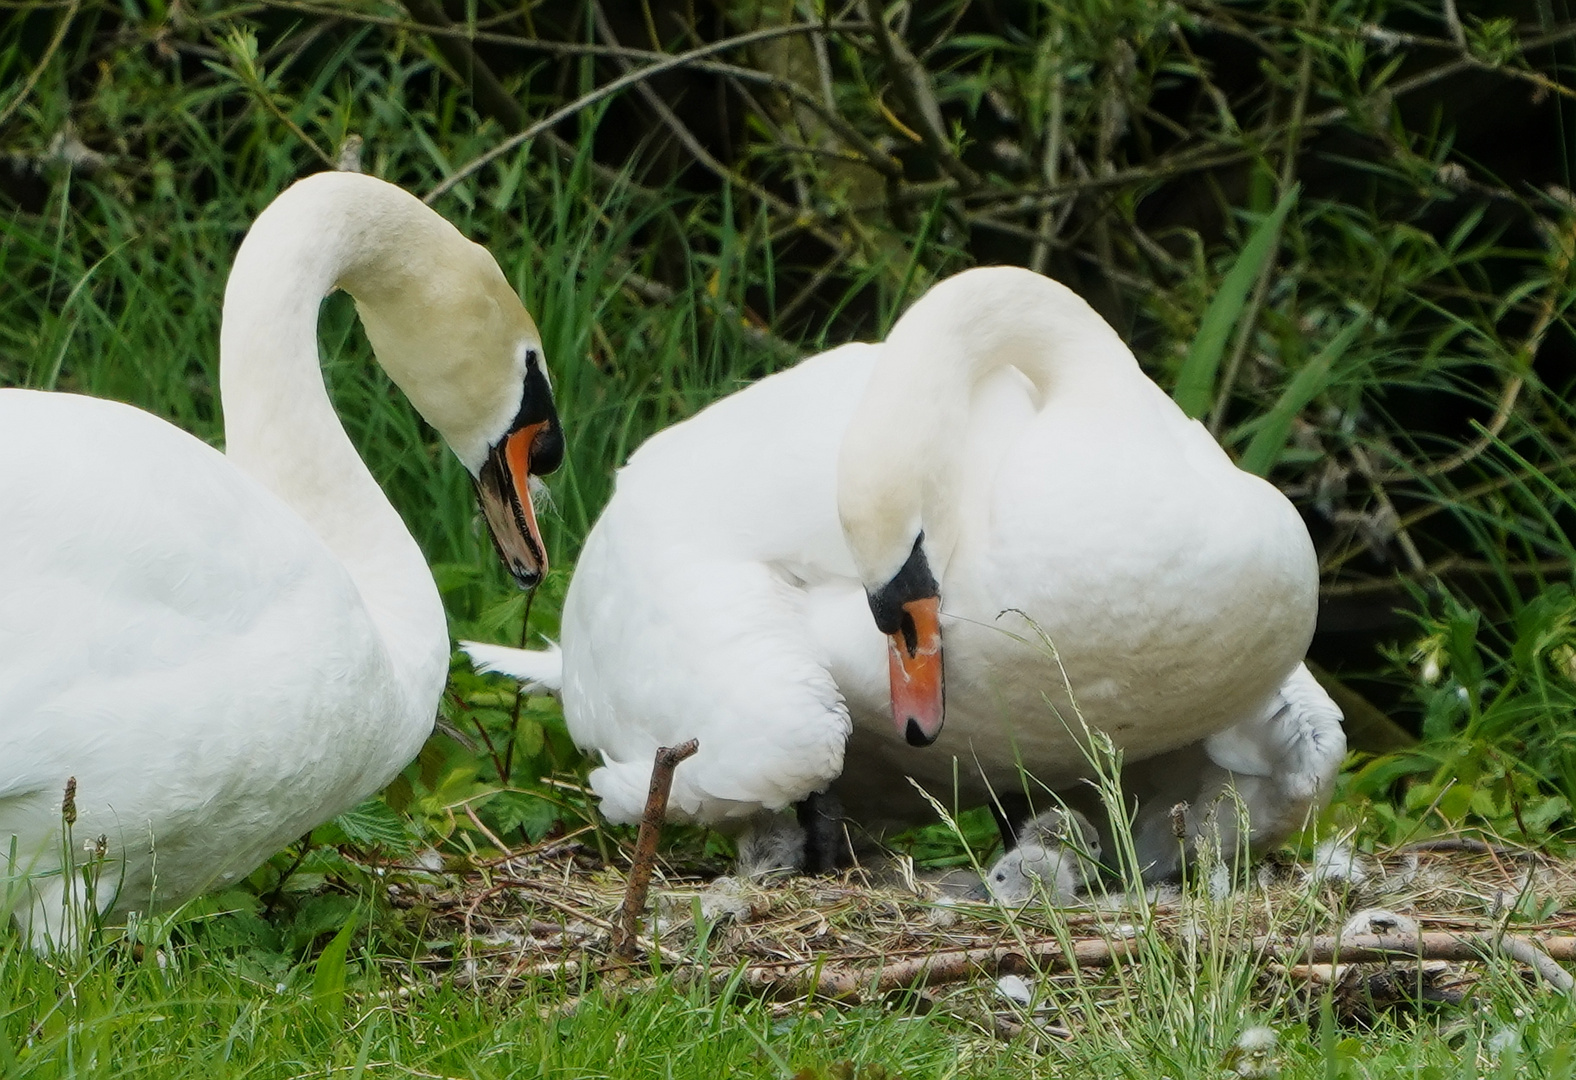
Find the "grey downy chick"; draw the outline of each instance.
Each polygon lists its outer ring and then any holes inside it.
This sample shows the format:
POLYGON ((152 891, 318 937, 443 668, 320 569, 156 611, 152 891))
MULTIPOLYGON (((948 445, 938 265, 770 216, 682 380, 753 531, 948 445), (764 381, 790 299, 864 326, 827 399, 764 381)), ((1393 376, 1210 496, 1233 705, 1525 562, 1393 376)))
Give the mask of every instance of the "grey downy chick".
POLYGON ((1001 904, 1021 904, 1041 894, 1051 904, 1071 904, 1097 877, 1101 847, 1097 831, 1090 821, 1075 809, 1057 807, 1032 818, 1019 829, 1019 845, 1002 855, 985 875, 984 887, 990 897, 1001 904))

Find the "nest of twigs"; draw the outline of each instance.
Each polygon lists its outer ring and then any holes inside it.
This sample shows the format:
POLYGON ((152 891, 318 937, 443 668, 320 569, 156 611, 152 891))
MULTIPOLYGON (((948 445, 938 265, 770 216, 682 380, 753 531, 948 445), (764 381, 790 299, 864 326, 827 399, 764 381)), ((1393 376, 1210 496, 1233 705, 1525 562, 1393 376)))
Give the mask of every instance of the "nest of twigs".
POLYGON ((480 989, 516 993, 551 979, 573 991, 662 975, 684 982, 702 980, 771 999, 781 1005, 902 1000, 919 1009, 964 1002, 999 1033, 1013 1034, 1032 1023, 1043 1034, 1071 1034, 1058 1024, 1035 1022, 1019 989, 1039 980, 1119 991, 1123 975, 1144 964, 1199 964, 1210 951, 1256 966, 1266 1000, 1303 1000, 1312 1011, 1328 998, 1339 1019, 1361 1022, 1386 1009, 1460 1005, 1494 965, 1554 992, 1571 992, 1571 979, 1558 962, 1576 960, 1576 868, 1540 855, 1469 841, 1433 842, 1335 862, 1276 860, 1258 866, 1227 896, 1201 886, 1095 896, 1076 908, 1034 903, 1015 908, 958 899, 902 859, 832 877, 789 877, 759 883, 660 870, 630 958, 615 948, 629 874, 571 840, 499 857, 441 885, 393 885, 395 904, 428 908, 430 938, 446 941, 419 962, 433 976, 480 989))

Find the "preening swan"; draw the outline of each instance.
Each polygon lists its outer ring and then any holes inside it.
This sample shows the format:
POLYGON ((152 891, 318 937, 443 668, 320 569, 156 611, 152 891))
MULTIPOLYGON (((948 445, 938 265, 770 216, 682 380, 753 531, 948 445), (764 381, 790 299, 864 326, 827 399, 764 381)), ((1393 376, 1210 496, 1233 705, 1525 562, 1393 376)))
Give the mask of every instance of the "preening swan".
POLYGON ((75 850, 105 838, 95 900, 112 916, 164 907, 245 875, 282 845, 381 789, 418 751, 433 725, 450 655, 444 610, 421 550, 353 448, 330 404, 319 366, 316 326, 321 299, 337 286, 351 294, 380 362, 472 473, 499 551, 521 583, 532 584, 546 568, 528 485, 560 460, 563 448, 536 327, 490 255, 405 191, 369 176, 330 172, 299 181, 263 211, 238 251, 225 293, 220 347, 226 454, 132 406, 70 394, 0 389, 0 854, 17 921, 39 948, 71 942, 62 854, 62 789, 75 777, 75 850))
POLYGON ((633 822, 641 813, 654 747, 696 736, 701 751, 676 771, 671 814, 710 823, 745 819, 830 790, 854 823, 875 831, 934 818, 904 777, 912 777, 947 804, 1024 803, 1020 767, 1045 786, 1076 789, 1088 772, 1078 717, 1110 738, 1130 764, 1147 860, 1157 875, 1176 865, 1169 810, 1187 799, 1196 830, 1226 781, 1237 780, 1260 843, 1281 838, 1323 801, 1345 748, 1339 712, 1299 665, 1314 628, 1318 582, 1313 548, 1298 514, 1273 486, 1244 472, 1144 374, 1116 333, 1068 288, 1021 268, 968 270, 936 285, 900 318, 883 344, 848 344, 755 384, 650 439, 620 472, 615 493, 587 541, 565 604, 561 655, 474 650, 483 665, 560 687, 571 734, 603 759, 591 782, 609 819, 633 822))

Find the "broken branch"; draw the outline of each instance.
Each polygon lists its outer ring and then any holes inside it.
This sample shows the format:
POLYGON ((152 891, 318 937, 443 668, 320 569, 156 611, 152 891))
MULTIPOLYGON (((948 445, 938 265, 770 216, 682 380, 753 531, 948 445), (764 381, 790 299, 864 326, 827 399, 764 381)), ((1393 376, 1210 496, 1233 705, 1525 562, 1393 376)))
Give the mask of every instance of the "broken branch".
MULTIPOLYGON (((1040 974, 1081 968, 1101 968, 1139 957, 1133 940, 1095 938, 1073 941, 1070 955, 1057 941, 986 948, 939 951, 924 957, 865 967, 815 964, 756 966, 747 969, 742 982, 753 991, 774 996, 806 995, 848 1001, 877 998, 894 990, 952 983, 983 975, 995 978, 1009 974, 1040 974)), ((1431 933, 1408 935, 1317 936, 1299 939, 1259 936, 1230 950, 1286 964, 1443 960, 1470 963, 1498 954, 1531 967, 1554 987, 1569 993, 1576 981, 1555 962, 1576 960, 1576 935, 1535 940, 1493 933, 1431 933)))
POLYGON ((695 754, 698 749, 698 740, 692 739, 675 747, 659 747, 655 756, 646 806, 640 824, 635 853, 617 926, 614 933, 613 956, 624 961, 632 957, 636 944, 639 916, 644 909, 655 862, 657 843, 665 816, 674 773, 677 765, 695 754))

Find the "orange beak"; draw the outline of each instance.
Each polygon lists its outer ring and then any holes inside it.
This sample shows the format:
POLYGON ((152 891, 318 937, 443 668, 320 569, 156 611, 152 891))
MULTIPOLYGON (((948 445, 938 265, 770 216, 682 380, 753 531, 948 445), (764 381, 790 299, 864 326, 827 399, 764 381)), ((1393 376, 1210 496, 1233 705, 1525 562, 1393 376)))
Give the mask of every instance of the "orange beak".
POLYGON ((523 426, 512 432, 494 448, 484 463, 477 481, 478 496, 499 556, 523 589, 536 585, 549 567, 534 510, 530 489, 532 457, 537 441, 551 428, 551 420, 523 426))
POLYGON ((902 604, 900 630, 889 635, 889 671, 894 723, 898 731, 912 747, 928 746, 938 738, 944 719, 944 684, 938 597, 922 597, 902 604))

